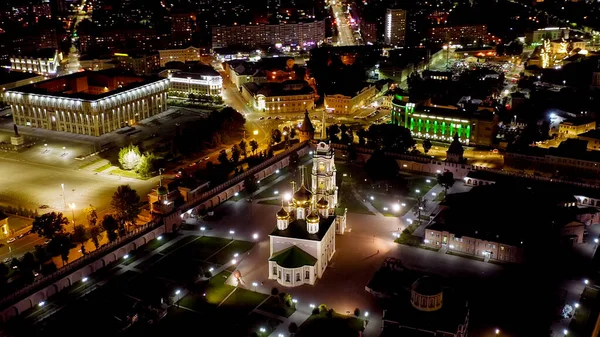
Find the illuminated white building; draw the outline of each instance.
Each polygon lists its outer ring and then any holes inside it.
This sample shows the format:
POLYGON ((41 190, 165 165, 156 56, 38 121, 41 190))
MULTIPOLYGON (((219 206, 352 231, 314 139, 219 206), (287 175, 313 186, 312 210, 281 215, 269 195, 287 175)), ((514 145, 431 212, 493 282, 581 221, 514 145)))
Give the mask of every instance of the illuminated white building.
POLYGON ((300 112, 313 109, 315 105, 314 101, 315 97, 314 89, 309 86, 305 80, 290 80, 279 83, 271 82, 261 84, 252 82, 242 84, 242 96, 254 109, 270 113, 300 112))
POLYGON ((170 83, 170 90, 179 93, 201 95, 221 95, 222 91, 222 77, 215 71, 211 69, 213 71, 205 71, 201 73, 195 72, 176 72, 169 75, 170 83))
POLYGON ((311 182, 312 192, 305 186, 303 171, 299 189, 295 190, 292 184, 293 195, 289 195, 288 207, 282 206, 276 215, 277 226, 270 235, 270 253, 268 278, 275 280, 282 286, 293 287, 307 284, 314 285, 317 279, 321 278, 335 252, 335 233, 343 234, 346 224, 346 215, 345 211, 339 215, 334 214, 337 201, 337 188, 335 184, 335 170, 333 150, 326 143, 320 142, 313 156, 313 172, 311 182))
POLYGON ((407 12, 402 9, 387 9, 386 13, 385 24, 385 44, 393 46, 400 46, 404 45, 405 41, 406 31, 406 20, 407 12))
POLYGON ((58 131, 95 136, 100 136, 160 113, 167 109, 167 94, 169 87, 169 80, 155 77, 143 77, 123 74, 113 70, 80 72, 8 90, 4 94, 4 100, 11 108, 15 124, 58 131))
POLYGON ((160 67, 165 67, 166 63, 171 62, 183 62, 181 63, 190 62, 196 62, 200 61, 203 49, 197 48, 192 46, 182 49, 175 49, 159 50, 160 62, 160 67))
POLYGON ((10 57, 11 71, 27 72, 42 75, 52 75, 56 74, 59 63, 59 52, 55 49, 42 49, 32 54, 22 55, 15 55, 10 57))

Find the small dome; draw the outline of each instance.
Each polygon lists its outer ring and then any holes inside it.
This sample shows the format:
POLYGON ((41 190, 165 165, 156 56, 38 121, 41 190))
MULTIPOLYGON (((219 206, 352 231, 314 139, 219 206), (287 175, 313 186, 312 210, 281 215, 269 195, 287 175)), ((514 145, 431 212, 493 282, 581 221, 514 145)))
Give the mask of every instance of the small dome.
POLYGON ((438 281, 433 278, 428 276, 424 276, 417 280, 412 284, 412 291, 417 293, 421 295, 428 296, 438 295, 438 294, 442 293, 442 288, 438 281))
POLYGON ((318 213, 317 213, 314 211, 306 217, 306 221, 310 223, 315 223, 319 222, 320 219, 318 213))
POLYGON ((167 195, 168 193, 168 191, 166 187, 162 186, 161 186, 159 187, 158 187, 157 191, 157 195, 167 195))
POLYGON ((328 206, 328 202, 323 196, 317 203, 318 208, 327 208, 328 206))
POLYGON ((280 210, 277 213, 277 217, 280 219, 285 219, 289 218, 289 213, 285 210, 286 209, 282 206, 280 210))
POLYGON ((311 199, 312 195, 312 193, 306 189, 307 188, 303 185, 294 193, 293 198, 296 203, 303 204, 307 202, 311 199))

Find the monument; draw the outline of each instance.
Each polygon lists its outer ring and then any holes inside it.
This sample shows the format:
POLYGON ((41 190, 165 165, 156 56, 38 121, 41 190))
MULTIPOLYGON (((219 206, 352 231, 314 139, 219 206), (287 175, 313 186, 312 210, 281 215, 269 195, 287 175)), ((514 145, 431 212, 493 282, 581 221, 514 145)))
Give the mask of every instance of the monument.
POLYGON ((14 146, 20 146, 24 144, 24 137, 18 134, 18 128, 16 124, 13 124, 14 132, 15 133, 12 137, 11 135, 11 144, 14 146))

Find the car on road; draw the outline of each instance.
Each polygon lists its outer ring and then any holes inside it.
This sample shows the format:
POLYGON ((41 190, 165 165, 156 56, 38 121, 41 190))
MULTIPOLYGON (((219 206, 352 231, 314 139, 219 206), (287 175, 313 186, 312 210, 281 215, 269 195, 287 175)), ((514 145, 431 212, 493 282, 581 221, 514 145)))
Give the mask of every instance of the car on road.
POLYGON ((272 118, 272 116, 268 116, 268 118, 266 119, 271 120, 272 118))
POLYGON ((47 205, 43 204, 45 205, 40 205, 39 208, 42 209, 46 209, 50 207, 51 206, 47 205))
POLYGON ((16 241, 16 238, 12 237, 14 238, 9 238, 7 241, 8 244, 12 243, 16 241))
POLYGON ((51 239, 49 239, 45 241, 44 244, 46 245, 50 243, 51 239))
POLYGON ((208 156, 204 158, 204 161, 207 161, 211 158, 208 156))
POLYGON ((262 116, 258 119, 260 120, 264 120, 265 118, 266 117, 262 116))
POLYGON ((19 235, 18 234, 17 239, 19 239, 23 238, 23 237, 27 234, 23 233, 19 235))
POLYGON ((5 258, 1 261, 4 263, 8 263, 12 260, 8 257, 5 258))

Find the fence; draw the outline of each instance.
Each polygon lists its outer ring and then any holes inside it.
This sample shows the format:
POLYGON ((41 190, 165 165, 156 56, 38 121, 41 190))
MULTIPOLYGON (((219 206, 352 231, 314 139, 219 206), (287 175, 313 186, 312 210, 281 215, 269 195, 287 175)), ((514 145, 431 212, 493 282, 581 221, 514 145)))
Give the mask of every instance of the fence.
MULTIPOLYGON (((127 233, 126 235, 104 245, 98 249, 75 260, 51 274, 43 276, 32 283, 1 299, 0 302, 0 307, 4 307, 9 302, 14 302, 50 285, 71 272, 87 265, 103 256, 107 253, 120 247, 138 238, 163 224, 163 218, 157 218, 127 233)), ((308 141, 294 145, 286 151, 275 156, 239 175, 216 187, 202 194, 193 200, 181 206, 178 210, 186 210, 192 207, 193 205, 209 199, 211 197, 242 181, 251 174, 253 175, 281 160, 294 151, 296 151, 308 145, 308 141)))
MULTIPOLYGON (((531 175, 519 172, 509 171, 502 169, 497 169, 467 164, 455 164, 457 165, 461 165, 463 169, 474 171, 485 171, 507 176, 511 176, 534 180, 550 182, 551 183, 560 183, 589 188, 600 188, 600 185, 596 184, 572 181, 558 179, 541 176, 531 175)), ((389 152, 385 152, 384 154, 397 159, 420 163, 428 165, 435 165, 440 166, 444 163, 433 158, 422 156, 389 152)), ((355 147, 354 149, 357 153, 372 154, 375 150, 366 148, 355 147)), ((332 147, 338 149, 346 151, 349 146, 342 144, 331 144, 332 147)))
POLYGON ((89 264, 89 262, 94 261, 107 253, 120 247, 136 239, 141 235, 146 233, 162 225, 162 219, 155 219, 150 222, 136 228, 125 235, 112 242, 106 244, 88 254, 86 254, 54 272, 37 279, 32 283, 1 299, 0 302, 0 307, 2 307, 8 302, 16 302, 15 299, 19 299, 46 287, 55 282, 62 277, 68 275, 70 271, 76 270, 89 264))

